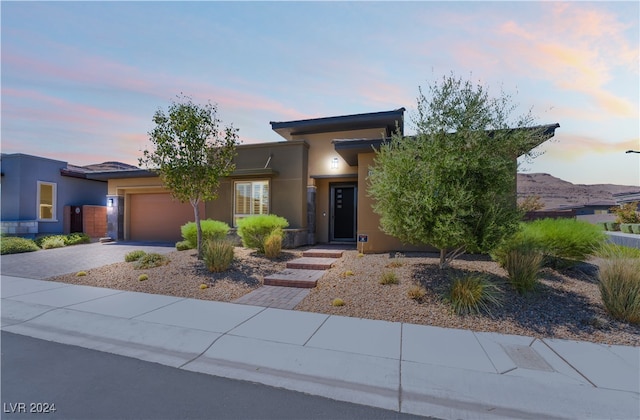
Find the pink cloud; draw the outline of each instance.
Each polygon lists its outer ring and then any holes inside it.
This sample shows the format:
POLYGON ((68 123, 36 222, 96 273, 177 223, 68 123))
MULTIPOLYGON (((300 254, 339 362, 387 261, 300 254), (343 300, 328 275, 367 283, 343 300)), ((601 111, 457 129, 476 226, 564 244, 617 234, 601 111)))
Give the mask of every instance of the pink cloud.
POLYGON ((618 154, 624 153, 626 150, 633 149, 637 150, 640 144, 640 138, 624 140, 616 142, 611 142, 603 139, 583 135, 567 134, 558 134, 554 139, 553 144, 546 147, 548 156, 568 160, 575 160, 584 156, 593 155, 618 154))

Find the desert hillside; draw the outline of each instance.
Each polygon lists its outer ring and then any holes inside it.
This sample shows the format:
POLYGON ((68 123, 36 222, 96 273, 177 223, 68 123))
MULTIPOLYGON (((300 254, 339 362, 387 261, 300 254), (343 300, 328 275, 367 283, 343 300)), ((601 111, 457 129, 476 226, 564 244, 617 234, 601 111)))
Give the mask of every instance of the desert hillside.
POLYGON ((604 202, 615 204, 615 200, 612 196, 612 194, 636 191, 640 190, 640 186, 631 186, 608 184, 595 184, 591 185, 579 184, 574 184, 545 173, 518 173, 517 178, 518 186, 517 190, 519 198, 529 196, 539 196, 544 204, 546 209, 553 209, 564 206, 604 202))

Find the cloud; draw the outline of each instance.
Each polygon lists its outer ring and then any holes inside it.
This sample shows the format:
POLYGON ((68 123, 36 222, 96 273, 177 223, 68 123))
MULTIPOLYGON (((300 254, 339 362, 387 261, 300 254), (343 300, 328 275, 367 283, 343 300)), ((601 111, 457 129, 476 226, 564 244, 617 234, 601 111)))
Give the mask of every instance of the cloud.
POLYGON ((621 154, 630 149, 637 150, 640 146, 640 138, 630 139, 613 142, 590 136, 573 134, 559 134, 555 137, 553 142, 545 145, 546 153, 551 157, 569 161, 579 159, 586 156, 616 154, 621 154))
MULTIPOLYGON (((496 33, 502 36, 502 40, 497 41, 507 52, 504 57, 511 69, 535 78, 547 79, 561 89, 586 95, 602 112, 615 117, 638 118, 638 104, 612 90, 612 85, 619 67, 638 72, 638 46, 629 44, 623 33, 629 27, 620 21, 618 17, 604 9, 592 9, 586 4, 544 4, 550 14, 543 24, 518 22, 511 19, 498 26, 496 33)), ((629 89, 623 93, 629 95, 629 89)))

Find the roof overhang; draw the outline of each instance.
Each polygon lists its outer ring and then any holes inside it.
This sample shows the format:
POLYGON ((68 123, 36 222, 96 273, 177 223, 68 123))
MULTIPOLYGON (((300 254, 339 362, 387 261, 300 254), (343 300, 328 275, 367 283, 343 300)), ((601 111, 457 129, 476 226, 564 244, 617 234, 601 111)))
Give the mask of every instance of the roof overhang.
MULTIPOLYGON (((390 141, 390 138, 381 139, 337 139, 333 140, 334 148, 339 155, 351 166, 357 166, 358 162, 358 154, 363 153, 369 153, 375 150, 379 150, 380 146, 384 143, 390 141)), ((521 155, 526 153, 553 137, 556 129, 561 126, 557 123, 551 124, 510 130, 523 130, 540 131, 539 135, 535 137, 535 142, 531 144, 527 145, 527 150, 521 152, 521 155)), ((413 136, 408 136, 405 138, 416 138, 413 136)))
POLYGON ((137 178, 144 178, 155 177, 159 176, 158 173, 151 170, 141 169, 135 169, 131 170, 120 170, 114 171, 94 172, 86 174, 87 179, 90 179, 107 181, 110 179, 137 178))
POLYGON ((357 130, 384 127, 385 135, 390 136, 399 127, 402 134, 404 125, 404 114, 405 108, 400 108, 395 110, 379 112, 330 117, 282 122, 270 122, 272 129, 284 138, 288 140, 292 140, 293 136, 333 132, 357 130))

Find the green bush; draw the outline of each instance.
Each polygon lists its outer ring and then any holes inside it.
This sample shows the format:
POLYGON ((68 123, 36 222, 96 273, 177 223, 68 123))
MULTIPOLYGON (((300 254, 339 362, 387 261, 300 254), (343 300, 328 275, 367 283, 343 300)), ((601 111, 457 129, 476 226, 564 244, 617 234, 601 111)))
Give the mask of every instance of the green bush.
POLYGON ((399 280, 396 273, 393 271, 386 271, 384 272, 383 272, 379 280, 379 284, 385 285, 398 284, 399 280))
POLYGON ((453 311, 459 315, 465 315, 482 311, 490 314, 492 306, 500 306, 502 293, 499 287, 490 281, 485 275, 478 273, 471 273, 454 278, 444 298, 451 303, 453 311))
MULTIPOLYGON (((220 240, 225 239, 230 228, 227 224, 221 221, 207 219, 201 221, 202 236, 203 244, 209 240, 220 240)), ((181 233, 184 241, 188 243, 190 248, 193 249, 197 248, 197 228, 195 222, 189 222, 181 227, 181 233)))
POLYGON ((596 225, 597 226, 602 230, 605 231, 607 230, 606 222, 597 222, 596 225))
POLYGON ((599 274, 601 296, 604 304, 608 312, 616 319, 636 324, 640 324, 640 259, 618 258, 612 258, 606 260, 600 265, 599 274))
POLYGON ((521 242, 525 242, 542 251, 545 256, 546 264, 570 264, 576 261, 584 261, 598 249, 606 241, 606 235, 595 225, 588 222, 572 219, 543 219, 531 222, 523 223, 519 233, 521 242))
POLYGON ((83 233, 71 233, 73 234, 66 235, 65 240, 66 245, 69 246, 81 244, 86 244, 91 242, 91 239, 87 234, 83 233))
POLYGON ((134 264, 134 269, 147 269, 161 266, 166 265, 169 261, 166 256, 156 253, 148 253, 139 258, 134 264))
POLYGON ((189 243, 188 241, 180 241, 175 244, 175 246, 177 251, 183 251, 191 249, 193 249, 189 243))
POLYGON ((243 246, 247 248, 255 249, 261 253, 265 253, 265 240, 272 232, 286 228, 289 224, 285 218, 272 214, 268 215, 256 215, 243 218, 238 221, 238 234, 242 240, 243 246))
POLYGON ((146 252, 142 250, 135 250, 130 252, 125 255, 125 261, 128 262, 132 262, 137 261, 146 254, 146 252))
POLYGON ((271 258, 276 258, 280 254, 282 247, 283 235, 281 229, 276 229, 268 235, 264 241, 264 249, 266 257, 271 258))
POLYGON ((0 255, 11 254, 29 252, 36 251, 40 249, 33 240, 17 237, 2 236, 0 239, 0 255))
POLYGON ((619 231, 620 229, 620 223, 616 222, 606 222, 606 227, 607 231, 619 231))
POLYGON ((620 231, 624 233, 633 233, 632 228, 632 224, 628 223, 621 223, 620 226, 620 231))
POLYGON ((519 294, 525 294, 534 290, 538 283, 539 272, 542 266, 543 256, 539 250, 533 247, 527 246, 520 246, 507 251, 505 256, 503 268, 508 272, 508 277, 509 281, 519 294))
POLYGON ((632 232, 635 234, 640 234, 640 223, 636 223, 638 224, 631 224, 632 232))
POLYGON ((595 256, 608 259, 615 258, 621 258, 640 259, 640 249, 628 247, 608 242, 603 244, 595 251, 595 256))
POLYGON ((45 237, 41 243, 41 248, 44 249, 49 249, 65 247, 66 246, 65 237, 61 235, 58 235, 54 236, 45 237))
POLYGON ((234 248, 233 244, 225 240, 208 240, 203 247, 203 261, 210 272, 222 272, 227 270, 233 261, 234 257, 234 248))

